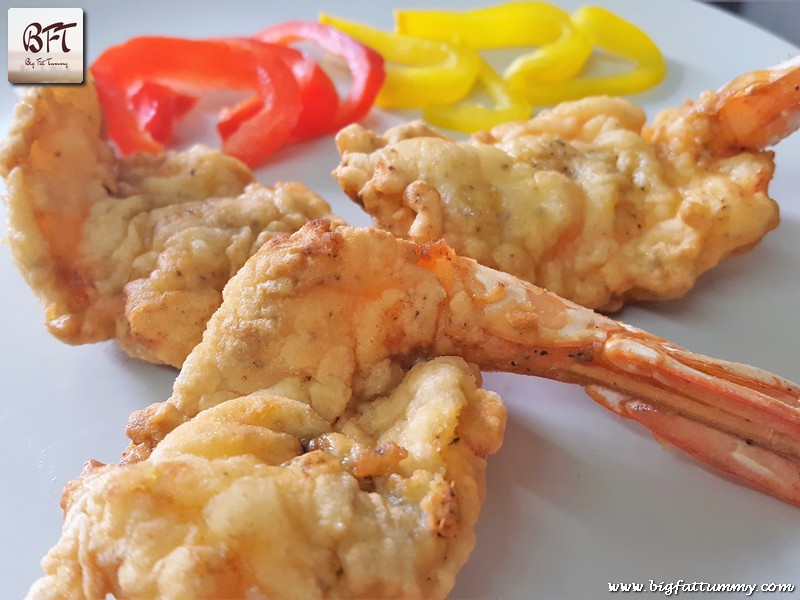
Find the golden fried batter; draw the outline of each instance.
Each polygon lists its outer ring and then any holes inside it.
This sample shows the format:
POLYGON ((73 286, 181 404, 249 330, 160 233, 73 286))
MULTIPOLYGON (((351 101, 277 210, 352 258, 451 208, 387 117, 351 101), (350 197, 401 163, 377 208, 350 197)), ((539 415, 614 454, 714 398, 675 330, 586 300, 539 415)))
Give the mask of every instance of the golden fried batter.
POLYGON ((437 306, 445 295, 435 275, 417 266, 414 246, 379 230, 344 227, 337 229, 330 222, 313 221, 291 236, 279 236, 266 243, 240 270, 224 289, 224 303, 210 320, 203 340, 186 359, 168 402, 155 404, 133 415, 127 431, 133 442, 125 460, 141 460, 174 427, 213 405, 262 389, 278 389, 285 396, 305 402, 330 423, 343 416, 352 398, 372 398, 386 394, 396 386, 406 370, 421 357, 445 354, 428 352, 437 327, 437 306))
POLYGON ((599 97, 563 103, 527 121, 504 124, 459 143, 418 122, 398 126, 379 136, 356 124, 343 129, 336 138, 342 161, 334 173, 345 192, 367 210, 378 226, 419 243, 443 238, 458 253, 527 280, 587 307, 604 310, 617 310, 625 301, 676 298, 691 290, 698 276, 727 256, 748 250, 779 223, 779 209, 766 193, 774 169, 773 154, 762 149, 798 128, 800 113, 797 86, 800 81, 800 60, 775 69, 746 75, 718 91, 705 93, 698 101, 661 114, 651 128, 645 128, 645 112, 624 99, 599 97))
POLYGON ((387 395, 364 401, 351 400, 344 415, 332 424, 306 403, 264 391, 231 400, 201 413, 169 434, 146 461, 123 465, 89 465, 80 478, 67 486, 62 502, 66 513, 63 536, 42 562, 47 575, 33 585, 29 598, 103 598, 108 592, 119 598, 445 598, 475 543, 474 527, 485 495, 485 458, 499 448, 505 423, 505 409, 497 396, 480 388, 480 373, 459 358, 439 358, 414 366, 387 395))
POLYGON ((48 331, 66 343, 79 344, 115 338, 129 354, 149 361, 179 366, 200 338, 209 317, 221 302, 221 288, 248 258, 272 235, 295 231, 308 220, 331 215, 329 205, 301 183, 280 183, 270 188, 254 182, 252 173, 241 163, 214 150, 198 147, 182 153, 146 154, 118 158, 105 138, 103 120, 93 84, 82 86, 51 86, 31 89, 19 104, 11 131, 0 154, 0 172, 6 177, 11 249, 19 269, 45 306, 48 331))

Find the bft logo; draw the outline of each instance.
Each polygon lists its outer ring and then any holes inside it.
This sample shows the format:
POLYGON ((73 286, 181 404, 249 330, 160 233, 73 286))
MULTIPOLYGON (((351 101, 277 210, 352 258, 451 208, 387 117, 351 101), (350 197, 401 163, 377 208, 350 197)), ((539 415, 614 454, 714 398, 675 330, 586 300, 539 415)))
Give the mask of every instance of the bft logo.
POLYGON ((78 27, 76 22, 68 23, 59 22, 44 26, 37 22, 29 24, 23 33, 23 46, 25 50, 33 53, 37 53, 43 50, 46 44, 46 52, 49 53, 51 41, 61 40, 61 49, 63 53, 67 53, 71 51, 67 44, 67 29, 78 27))
POLYGON ((83 10, 79 8, 10 8, 8 12, 8 80, 12 83, 80 83, 84 80, 83 47, 83 10))

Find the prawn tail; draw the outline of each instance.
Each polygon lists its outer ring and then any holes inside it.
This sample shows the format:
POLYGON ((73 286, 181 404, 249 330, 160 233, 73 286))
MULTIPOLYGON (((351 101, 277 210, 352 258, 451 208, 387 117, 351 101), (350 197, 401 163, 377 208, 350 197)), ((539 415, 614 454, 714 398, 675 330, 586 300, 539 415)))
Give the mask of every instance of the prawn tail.
POLYGON ((623 417, 632 419, 647 428, 662 443, 676 447, 718 472, 743 482, 753 488, 796 506, 800 506, 800 461, 795 457, 775 452, 734 435, 675 413, 656 409, 645 401, 598 386, 588 386, 585 391, 597 402, 623 417))
POLYGON ((713 469, 740 480, 752 487, 800 507, 800 388, 794 383, 756 368, 704 357, 678 348, 649 343, 644 351, 637 349, 638 343, 624 344, 617 340, 606 346, 606 353, 615 365, 627 364, 625 370, 631 378, 620 385, 591 384, 584 387, 591 398, 610 410, 644 425, 660 440, 684 451, 713 469))

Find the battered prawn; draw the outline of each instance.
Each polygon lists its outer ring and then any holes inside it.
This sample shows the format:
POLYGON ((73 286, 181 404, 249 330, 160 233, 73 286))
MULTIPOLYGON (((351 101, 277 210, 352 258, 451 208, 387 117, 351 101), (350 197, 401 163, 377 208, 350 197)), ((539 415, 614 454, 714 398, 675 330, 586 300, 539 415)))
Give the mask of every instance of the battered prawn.
POLYGON ((774 153, 765 149, 800 126, 800 61, 799 57, 773 68, 743 75, 717 91, 703 93, 698 100, 658 114, 649 127, 643 110, 622 98, 596 97, 563 103, 526 121, 504 124, 457 143, 418 121, 395 127, 381 136, 353 124, 336 136, 342 163, 333 172, 345 193, 372 214, 375 225, 418 243, 443 239, 458 253, 541 286, 589 308, 613 312, 629 301, 670 299, 683 296, 703 273, 725 258, 748 251, 779 223, 779 206, 767 195, 774 168, 774 153))
POLYGON ((483 369, 535 375, 583 385, 594 399, 623 416, 637 420, 661 437, 716 468, 786 501, 800 505, 800 387, 762 370, 695 355, 664 340, 613 320, 514 277, 457 255, 441 241, 420 246, 373 228, 335 227, 324 221, 314 221, 292 235, 273 239, 254 255, 224 289, 225 301, 209 322, 206 335, 186 361, 169 399, 133 414, 127 429, 132 442, 125 455, 127 463, 145 459, 169 431, 206 409, 241 395, 268 388, 291 389, 290 397, 306 403, 330 423, 345 415, 351 397, 370 398, 385 395, 420 357, 459 356, 483 369))
POLYGON ((278 233, 293 232, 310 219, 333 216, 327 203, 301 183, 280 183, 271 188, 256 183, 252 173, 242 164, 222 153, 198 146, 186 152, 118 157, 105 137, 105 125, 92 81, 83 86, 49 86, 31 89, 17 106, 14 123, 0 154, 0 172, 7 181, 8 235, 14 259, 22 274, 45 307, 46 328, 60 340, 70 344, 85 344, 115 338, 126 352, 143 360, 179 366, 200 338, 207 320, 221 302, 221 288, 263 241, 278 233))
POLYGON ((219 404, 173 430, 145 461, 122 465, 89 464, 80 478, 67 485, 62 501, 65 511, 64 534, 42 563, 46 574, 32 586, 28 598, 165 598, 445 598, 475 543, 474 527, 485 495, 486 456, 499 448, 507 415, 497 395, 480 388, 480 373, 461 359, 441 357, 412 367, 386 396, 360 402, 353 397, 346 413, 334 425, 307 404, 292 398, 291 389, 257 392, 219 404))
POLYGON ((516 278, 456 255, 443 241, 420 246, 377 229, 338 226, 320 219, 265 243, 225 286, 223 303, 210 320, 204 336, 186 360, 169 399, 132 415, 127 429, 132 441, 120 465, 92 465, 64 490, 65 522, 62 537, 42 562, 46 575, 34 584, 29 597, 175 597, 200 596, 295 597, 445 597, 474 543, 473 528, 484 493, 485 457, 499 447, 506 415, 498 397, 479 389, 480 368, 537 375, 584 385, 593 398, 716 468, 781 499, 800 505, 800 387, 764 371, 692 354, 650 334, 615 321, 516 278))

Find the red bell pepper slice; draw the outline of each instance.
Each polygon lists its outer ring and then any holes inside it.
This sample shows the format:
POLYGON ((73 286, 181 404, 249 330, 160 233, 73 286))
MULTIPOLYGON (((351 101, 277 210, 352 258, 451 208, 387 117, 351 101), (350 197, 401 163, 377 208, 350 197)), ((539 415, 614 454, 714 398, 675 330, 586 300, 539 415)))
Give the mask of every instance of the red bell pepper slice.
POLYGON ((168 86, 151 81, 144 81, 139 89, 129 97, 130 103, 138 119, 139 127, 146 131, 158 142, 166 145, 172 137, 176 123, 190 111, 198 103, 198 97, 180 93, 168 86))
POLYGON ((109 135, 124 154, 137 151, 162 152, 164 145, 140 124, 136 112, 132 110, 131 98, 146 80, 167 86, 186 86, 201 90, 231 89, 255 92, 261 101, 260 110, 245 120, 223 140, 222 150, 251 166, 259 164, 287 141, 298 121, 301 109, 299 86, 291 70, 277 53, 259 52, 258 56, 247 46, 220 40, 194 40, 166 37, 136 37, 106 50, 91 66, 101 104, 107 119, 109 135))
POLYGON ((265 42, 288 45, 298 42, 310 42, 331 53, 344 59, 348 65, 352 76, 352 82, 347 96, 340 105, 327 132, 337 131, 346 125, 361 119, 369 112, 385 78, 384 58, 377 52, 331 26, 308 21, 290 21, 263 30, 253 35, 255 39, 265 42))
MULTIPOLYGON (((300 142, 327 133, 337 110, 339 99, 335 85, 314 59, 288 47, 245 38, 231 38, 224 41, 233 44, 239 44, 259 55, 263 52, 274 54, 281 58, 291 70, 300 88, 301 112, 296 126, 287 143, 300 142)), ((245 121, 261 109, 262 103, 258 97, 250 97, 234 107, 224 111, 217 126, 218 131, 224 140, 245 121)))

